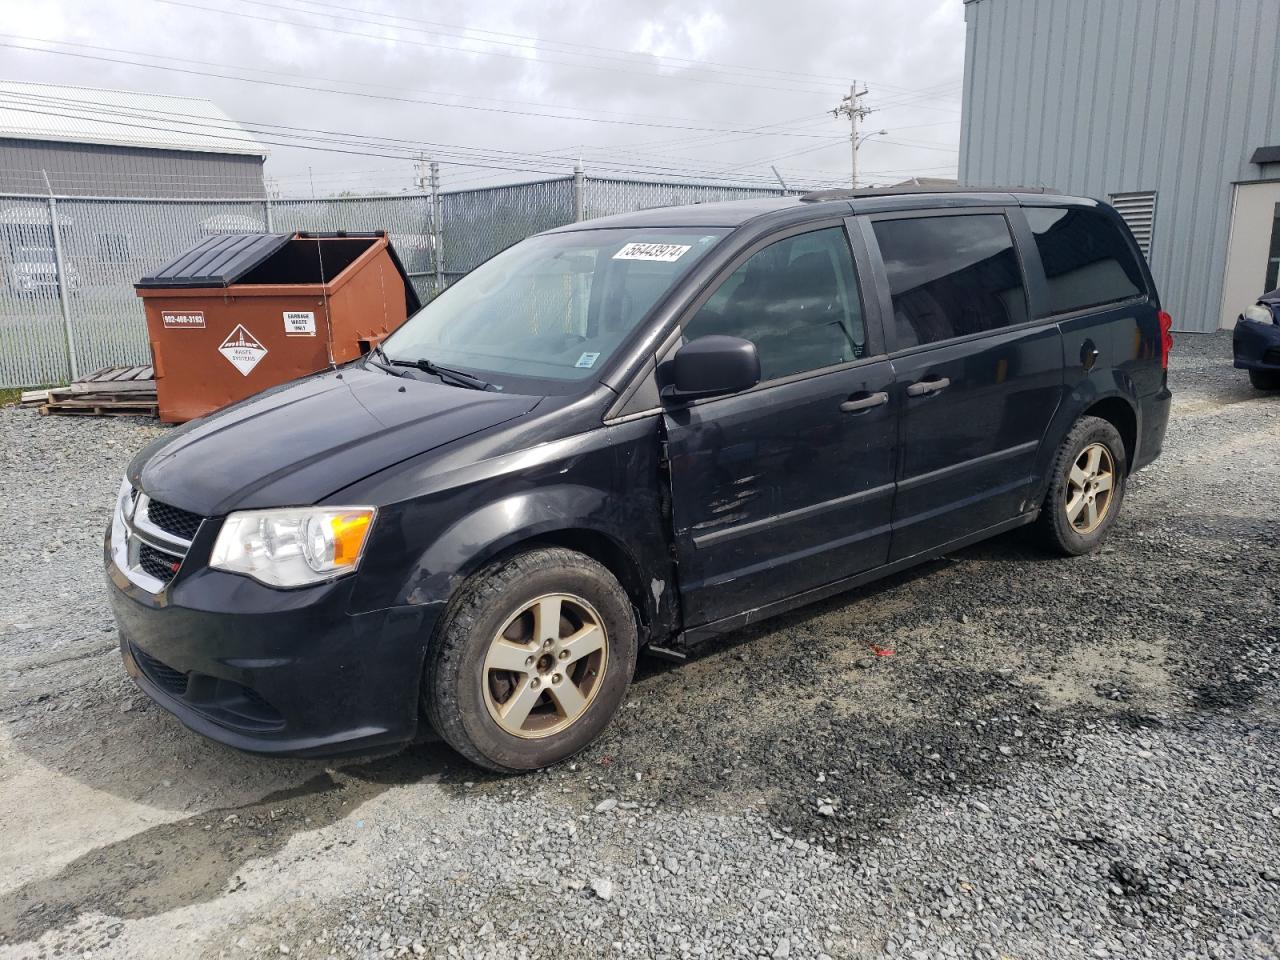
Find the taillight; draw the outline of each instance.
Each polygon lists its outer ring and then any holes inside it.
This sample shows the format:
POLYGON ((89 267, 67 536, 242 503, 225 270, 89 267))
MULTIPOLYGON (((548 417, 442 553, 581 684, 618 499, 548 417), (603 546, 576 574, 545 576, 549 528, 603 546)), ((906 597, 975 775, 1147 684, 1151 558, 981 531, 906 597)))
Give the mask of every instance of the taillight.
POLYGON ((1161 364, 1163 369, 1168 369, 1169 356, 1173 346, 1173 339, 1171 331, 1173 321, 1171 316, 1168 312, 1161 310, 1158 314, 1158 318, 1161 340, 1161 364))

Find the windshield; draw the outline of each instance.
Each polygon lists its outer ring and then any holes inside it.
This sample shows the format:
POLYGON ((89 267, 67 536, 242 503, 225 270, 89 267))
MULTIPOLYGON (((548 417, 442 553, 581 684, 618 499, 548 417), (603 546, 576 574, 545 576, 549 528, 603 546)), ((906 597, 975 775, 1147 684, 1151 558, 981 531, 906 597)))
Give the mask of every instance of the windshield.
POLYGON ((425 360, 469 370, 491 380, 494 374, 571 381, 597 376, 614 352, 666 291, 727 233, 722 229, 665 228, 653 229, 622 228, 541 235, 527 239, 479 266, 414 315, 382 347, 391 360, 425 360))

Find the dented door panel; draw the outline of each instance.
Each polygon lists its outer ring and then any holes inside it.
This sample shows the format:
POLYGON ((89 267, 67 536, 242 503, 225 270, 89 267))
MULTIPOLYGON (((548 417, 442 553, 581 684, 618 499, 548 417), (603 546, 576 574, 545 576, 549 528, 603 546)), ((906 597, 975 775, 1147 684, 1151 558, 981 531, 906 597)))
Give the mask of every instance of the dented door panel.
POLYGON ((664 415, 678 570, 686 628, 733 615, 882 564, 888 556, 896 458, 897 408, 892 389, 892 368, 887 360, 873 360, 667 411, 664 415), (841 406, 870 397, 878 401, 849 411, 841 406))

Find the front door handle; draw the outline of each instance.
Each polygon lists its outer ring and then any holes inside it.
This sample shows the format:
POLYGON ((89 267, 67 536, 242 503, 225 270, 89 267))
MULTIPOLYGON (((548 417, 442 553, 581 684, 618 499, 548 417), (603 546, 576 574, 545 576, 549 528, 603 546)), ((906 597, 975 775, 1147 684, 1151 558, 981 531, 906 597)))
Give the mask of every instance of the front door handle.
POLYGON ((935 394, 949 387, 951 382, 949 378, 944 377, 925 380, 910 384, 907 388, 907 396, 912 397, 917 397, 935 394))
POLYGON ((846 413, 854 413, 863 412, 889 403, 889 396, 887 392, 876 392, 857 399, 850 399, 840 404, 840 411, 846 413))

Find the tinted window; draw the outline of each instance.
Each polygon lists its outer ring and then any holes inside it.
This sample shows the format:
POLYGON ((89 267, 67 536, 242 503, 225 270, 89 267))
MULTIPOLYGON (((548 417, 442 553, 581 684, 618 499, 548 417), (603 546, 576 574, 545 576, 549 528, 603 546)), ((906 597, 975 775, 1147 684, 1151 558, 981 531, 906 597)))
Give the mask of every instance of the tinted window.
POLYGON ((1023 278, 1005 217, 995 214, 882 220, 873 224, 890 285, 898 350, 1025 322, 1028 318, 1023 278))
POLYGON ((1050 313, 1057 314, 1132 298, 1145 292, 1142 274, 1131 247, 1118 224, 1098 211, 1089 209, 1027 208, 1025 212, 1034 235, 1046 275, 1050 313))
POLYGON ((762 248, 732 273, 686 325, 684 333, 686 340, 713 334, 733 336, 753 341, 759 351, 763 381, 860 358, 866 349, 862 311, 851 254, 843 229, 835 227, 791 237, 762 248))

